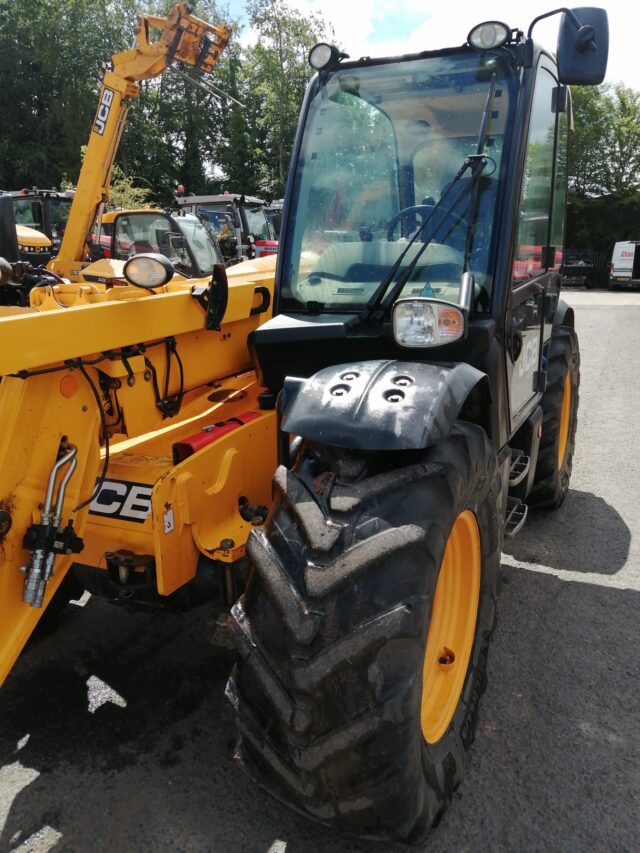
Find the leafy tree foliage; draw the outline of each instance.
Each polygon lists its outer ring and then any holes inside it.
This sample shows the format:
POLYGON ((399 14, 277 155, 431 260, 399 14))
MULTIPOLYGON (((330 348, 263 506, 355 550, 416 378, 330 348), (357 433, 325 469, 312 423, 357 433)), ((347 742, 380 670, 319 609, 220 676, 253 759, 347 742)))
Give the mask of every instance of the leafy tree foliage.
MULTIPOLYGON (((281 0, 249 0, 247 10, 255 45, 243 48, 239 39, 242 30, 214 0, 196 0, 194 13, 206 20, 230 23, 235 34, 215 71, 212 82, 243 105, 224 99, 217 101, 172 71, 142 84, 139 97, 133 102, 117 159, 123 174, 151 189, 154 202, 169 203, 179 182, 195 193, 226 189, 279 197, 283 193, 300 103, 311 72, 307 64, 308 49, 326 32, 323 22, 315 16, 306 18, 281 0)), ((81 162, 81 146, 85 144, 95 112, 102 62, 130 46, 137 11, 166 15, 174 0, 7 0, 0 0, 0 126, 0 188, 13 189, 24 186, 57 187, 64 180, 77 181, 81 162)))
MULTIPOLYGON (((142 84, 140 96, 133 102, 118 157, 121 179, 133 188, 149 188, 149 202, 170 203, 179 182, 193 193, 227 190, 280 198, 284 191, 300 104, 311 70, 306 62, 309 49, 319 40, 333 40, 331 31, 319 16, 304 16, 285 0, 247 0, 248 37, 231 18, 222 0, 196 0, 193 11, 205 20, 226 22, 235 32, 214 73, 212 82, 243 105, 210 97, 173 72, 142 84)), ((130 46, 136 12, 166 14, 173 0, 0 0, 0 189, 16 189, 25 186, 54 187, 77 180, 84 146, 95 114, 102 62, 130 46)), ((570 148, 570 209, 567 242, 593 248, 638 235, 636 225, 640 208, 640 93, 622 86, 573 89, 576 130, 570 148)))
POLYGON ((615 241, 629 239, 639 239, 640 203, 640 92, 618 85, 595 87, 577 87, 573 89, 573 102, 575 129, 570 145, 570 200, 566 245, 610 253, 615 241))
POLYGON ((0 188, 10 189, 36 185, 41 187, 58 186, 65 175, 77 175, 80 163, 80 145, 85 142, 95 109, 101 62, 115 52, 126 48, 130 42, 132 24, 135 20, 135 0, 61 0, 0 0, 0 147, 0 188))
POLYGON ((120 208, 125 209, 133 209, 141 207, 148 201, 150 194, 150 190, 136 185, 133 179, 124 174, 124 173, 118 164, 114 164, 111 177, 110 196, 110 207, 116 209, 120 208))
POLYGON ((247 7, 251 23, 258 37, 256 44, 248 52, 246 61, 251 71, 251 85, 259 100, 259 109, 256 124, 264 133, 257 154, 260 187, 266 193, 278 197, 284 193, 290 156, 304 90, 311 74, 307 59, 309 51, 317 42, 327 38, 325 23, 315 15, 304 16, 281 0, 249 0, 247 7))
POLYGON ((640 190, 640 92, 628 88, 622 85, 594 87, 576 87, 573 91, 573 102, 575 129, 570 146, 571 189, 576 193, 583 196, 622 195, 626 193, 640 190))

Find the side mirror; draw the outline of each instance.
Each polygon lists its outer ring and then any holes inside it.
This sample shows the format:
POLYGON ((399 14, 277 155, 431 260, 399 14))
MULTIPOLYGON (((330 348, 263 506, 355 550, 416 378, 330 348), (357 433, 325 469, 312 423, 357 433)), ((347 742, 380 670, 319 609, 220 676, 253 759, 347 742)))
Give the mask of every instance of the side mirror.
POLYGON ((558 36, 557 59, 559 83, 573 85, 597 85, 603 82, 606 73, 609 43, 608 22, 607 12, 603 9, 594 7, 581 7, 570 10, 574 15, 563 13, 558 36), (576 18, 580 25, 576 26, 576 18))
POLYGON ((227 207, 227 211, 232 217, 234 228, 238 229, 242 229, 242 223, 240 215, 238 208, 235 204, 228 204, 227 207))

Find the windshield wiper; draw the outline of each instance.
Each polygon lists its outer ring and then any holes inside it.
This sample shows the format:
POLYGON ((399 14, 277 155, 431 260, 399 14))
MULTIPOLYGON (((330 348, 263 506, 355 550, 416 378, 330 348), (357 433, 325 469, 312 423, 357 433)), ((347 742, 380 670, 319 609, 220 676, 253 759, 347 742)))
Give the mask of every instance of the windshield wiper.
MULTIPOLYGON (((494 73, 483 112, 476 150, 476 154, 468 156, 435 205, 429 216, 425 219, 376 289, 369 301, 361 316, 365 322, 377 315, 381 320, 385 315, 389 306, 393 304, 406 285, 414 271, 419 260, 449 215, 449 211, 454 209, 473 188, 474 194, 469 215, 470 222, 472 222, 478 197, 477 188, 477 180, 487 164, 488 159, 484 152, 486 141, 488 134, 496 85, 496 76, 494 73), (468 169, 471 169, 470 181, 466 184, 450 206, 444 209, 444 214, 431 231, 421 247, 398 278, 385 299, 385 294, 398 272, 407 254, 415 242, 420 238, 427 227, 441 209, 456 185, 468 169)), ((465 248, 465 267, 471 236, 469 232, 465 248)))
POLYGON ((380 317, 384 316, 387 308, 395 300, 406 284, 415 269, 418 261, 448 217, 448 212, 461 202, 470 191, 472 185, 485 167, 487 160, 483 155, 470 155, 464 162, 429 214, 408 242, 406 246, 376 289, 362 314, 362 319, 366 321, 372 318, 380 311, 380 317), (396 281, 388 296, 384 299, 385 294, 393 281, 410 249, 422 235, 427 226, 442 209, 444 204, 459 181, 468 169, 471 169, 471 182, 466 184, 451 204, 451 206, 444 209, 444 214, 435 225, 430 234, 414 257, 396 281))

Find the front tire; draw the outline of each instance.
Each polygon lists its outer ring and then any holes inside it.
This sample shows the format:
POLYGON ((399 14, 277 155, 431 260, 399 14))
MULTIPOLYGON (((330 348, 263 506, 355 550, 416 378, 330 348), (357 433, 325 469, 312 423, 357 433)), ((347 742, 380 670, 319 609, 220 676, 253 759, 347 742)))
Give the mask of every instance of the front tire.
POLYGON ((472 424, 458 424, 449 438, 428 450, 411 454, 361 454, 310 447, 303 449, 293 472, 281 467, 275 476, 276 503, 265 532, 254 531, 248 545, 254 566, 245 595, 233 607, 230 624, 240 657, 226 689, 236 711, 239 735, 237 757, 262 786, 291 806, 346 833, 373 839, 420 843, 448 805, 463 773, 464 754, 474 739, 479 699, 485 688, 487 654, 494 623, 502 534, 501 492, 495 452, 483 431, 472 424))

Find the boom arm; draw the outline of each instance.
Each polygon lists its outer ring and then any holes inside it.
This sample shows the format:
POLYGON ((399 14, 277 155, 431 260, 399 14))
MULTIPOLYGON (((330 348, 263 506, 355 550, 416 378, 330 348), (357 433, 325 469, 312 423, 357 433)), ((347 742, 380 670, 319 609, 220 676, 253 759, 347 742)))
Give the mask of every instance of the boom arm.
POLYGON ((141 90, 138 82, 160 76, 175 60, 191 66, 201 75, 212 71, 230 36, 230 29, 223 25, 211 25, 190 14, 190 7, 185 3, 177 3, 166 18, 147 15, 139 16, 132 49, 112 56, 111 70, 105 70, 100 88, 99 103, 71 210, 58 256, 49 266, 58 275, 73 278, 78 275, 87 252, 87 243, 95 222, 99 206, 108 202, 111 171, 125 125, 129 105, 141 90), (162 30, 162 36, 153 42, 150 37, 151 28, 162 30))

